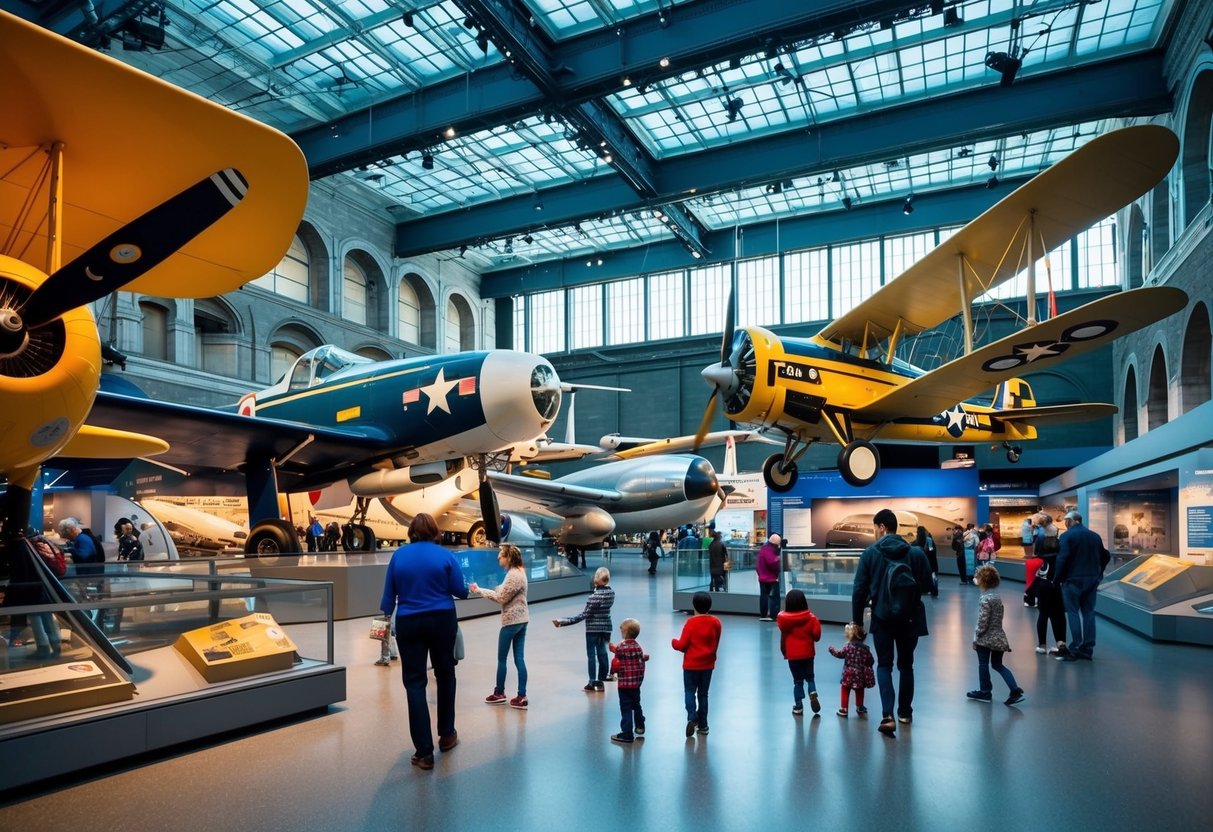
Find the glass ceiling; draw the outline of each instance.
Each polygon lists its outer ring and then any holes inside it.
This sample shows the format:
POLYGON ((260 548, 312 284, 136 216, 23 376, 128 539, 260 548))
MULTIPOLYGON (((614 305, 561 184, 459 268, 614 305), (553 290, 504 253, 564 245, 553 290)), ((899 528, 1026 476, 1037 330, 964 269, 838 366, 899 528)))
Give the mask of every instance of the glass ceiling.
MULTIPOLYGON (((622 88, 603 99, 655 161, 797 129, 999 81, 986 62, 988 52, 1005 52, 1022 58, 1019 76, 1085 64, 1155 47, 1174 0, 949 0, 945 14, 932 14, 925 0, 909 19, 866 22, 807 41, 755 43, 748 56, 711 65, 689 66, 678 76, 622 88)), ((129 52, 114 46, 112 55, 290 133, 459 77, 474 89, 477 70, 500 64, 505 58, 451 0, 168 0, 165 49, 129 52)), ((536 116, 443 141, 423 153, 392 157, 336 176, 400 222, 532 193, 541 205, 545 189, 597 177, 619 175, 559 122, 536 116)), ((832 174, 691 199, 683 204, 709 229, 842 207, 843 196, 859 204, 1038 171, 1106 127, 1095 123, 888 160, 832 174), (1000 162, 995 172, 987 164, 991 156, 1000 162)), ((630 212, 523 235, 479 250, 492 268, 671 239, 668 228, 645 212, 630 212)), ((643 15, 663 14, 672 33, 699 0, 521 0, 537 30, 555 44, 588 32, 615 28, 626 38, 628 21, 643 15)), ((469 241, 481 237, 470 226, 469 241)))

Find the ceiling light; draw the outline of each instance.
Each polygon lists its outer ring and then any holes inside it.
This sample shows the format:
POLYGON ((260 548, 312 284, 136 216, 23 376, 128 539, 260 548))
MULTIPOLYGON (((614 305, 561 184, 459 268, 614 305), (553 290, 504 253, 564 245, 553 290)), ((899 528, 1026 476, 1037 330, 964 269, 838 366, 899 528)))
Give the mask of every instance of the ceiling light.
POLYGON ((625 87, 631 86, 631 82, 630 77, 626 76, 622 79, 622 85, 625 87))
POLYGON ((780 194, 783 189, 782 183, 778 182, 766 185, 765 189, 767 194, 780 194))
POLYGON ((405 26, 412 27, 414 26, 414 20, 412 12, 405 11, 402 16, 402 21, 405 26))
POLYGON ((444 132, 444 136, 449 139, 456 137, 456 131, 453 126, 449 126, 444 132))
POLYGON ((484 54, 487 54, 489 42, 487 33, 481 29, 476 35, 475 40, 477 45, 484 54))
POLYGON ((670 61, 668 57, 662 57, 659 61, 659 66, 664 69, 670 67, 670 61))
POLYGON ((669 18, 665 11, 661 11, 658 16, 658 22, 661 28, 666 28, 669 24, 669 18))
POLYGON ((603 259, 600 257, 596 259, 596 265, 601 266, 603 265, 603 259))
POLYGON ((592 260, 587 260, 586 263, 586 267, 592 267, 593 263, 592 264, 592 260))
POLYGON ((987 163, 989 167, 992 171, 997 170, 999 165, 999 161, 995 155, 991 155, 987 163))
POLYGON ((691 249, 690 253, 694 259, 702 259, 702 254, 697 250, 691 249))
POLYGON ((529 245, 534 243, 534 239, 532 235, 528 234, 524 236, 523 235, 522 240, 529 245))
POLYGON ((434 170, 434 158, 431 153, 425 152, 422 156, 421 167, 426 170, 434 170))
POLYGON ((998 186, 999 180, 997 176, 991 176, 986 183, 986 189, 992 189, 998 186))
POLYGON ((1018 72, 1022 65, 1022 59, 1014 57, 1005 52, 989 52, 985 60, 985 67, 1000 73, 1000 86, 1008 87, 1012 85, 1018 72))
POLYGON ((913 203, 914 195, 910 194, 905 198, 903 205, 903 214, 908 215, 912 214, 914 210, 913 203))
POLYGON ((476 26, 475 20, 469 15, 464 18, 463 24, 464 28, 470 30, 476 26))
POLYGON ((728 122, 735 122, 740 114, 744 104, 743 100, 738 97, 727 100, 726 108, 728 113, 728 122))
POLYGON ((541 211, 545 208, 537 193, 536 195, 533 207, 535 211, 541 211))

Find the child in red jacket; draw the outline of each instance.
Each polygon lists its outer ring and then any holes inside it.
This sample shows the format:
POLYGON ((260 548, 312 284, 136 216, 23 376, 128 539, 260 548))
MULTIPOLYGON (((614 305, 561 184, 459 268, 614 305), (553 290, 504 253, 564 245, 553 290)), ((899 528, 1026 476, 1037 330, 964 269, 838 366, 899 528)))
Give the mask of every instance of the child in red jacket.
POLYGON ((821 637, 821 621, 809 610, 805 596, 801 590, 793 589, 788 592, 785 599, 785 611, 778 614, 776 620, 781 636, 781 652, 787 660, 794 683, 794 704, 792 712, 796 717, 802 715, 806 683, 811 707, 814 717, 818 716, 821 709, 816 688, 814 672, 815 644, 821 637))
POLYGON ((708 614, 712 605, 711 596, 706 592, 695 592, 692 602, 696 614, 688 619, 679 638, 671 640, 673 649, 684 653, 683 668, 685 702, 687 714, 686 737, 691 738, 697 730, 700 735, 709 734, 708 717, 708 692, 717 656, 717 650, 722 630, 720 619, 708 614))

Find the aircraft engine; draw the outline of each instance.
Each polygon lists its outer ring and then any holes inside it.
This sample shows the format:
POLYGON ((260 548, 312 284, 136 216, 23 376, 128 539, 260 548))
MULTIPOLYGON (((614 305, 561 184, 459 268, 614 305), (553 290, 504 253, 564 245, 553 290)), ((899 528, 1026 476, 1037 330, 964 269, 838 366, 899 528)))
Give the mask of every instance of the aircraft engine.
POLYGON ((348 487, 355 496, 364 497, 388 497, 417 490, 435 485, 461 472, 466 466, 466 459, 459 458, 409 466, 390 470, 380 470, 348 480, 348 487))
POLYGON ((615 530, 615 521, 609 513, 599 507, 587 507, 582 513, 566 514, 565 520, 553 533, 562 543, 583 546, 597 545, 615 530))
POLYGON ((760 424, 776 403, 776 397, 784 390, 757 378, 757 366, 766 364, 776 351, 773 347, 778 344, 776 336, 763 329, 753 327, 738 330, 728 360, 732 377, 728 386, 720 388, 725 415, 731 420, 746 424, 760 424))
MULTIPOLYGON (((14 344, 0 339, 0 386, 5 402, 5 429, 0 435, 0 470, 9 471, 34 466, 59 452, 73 436, 81 414, 87 413, 97 392, 101 365, 99 337, 92 314, 87 307, 76 307, 40 327, 13 333, 19 340, 14 344)), ((42 272, 18 260, 0 254, 0 331, 13 331, 8 325, 15 311, 20 309, 46 278, 42 272)))

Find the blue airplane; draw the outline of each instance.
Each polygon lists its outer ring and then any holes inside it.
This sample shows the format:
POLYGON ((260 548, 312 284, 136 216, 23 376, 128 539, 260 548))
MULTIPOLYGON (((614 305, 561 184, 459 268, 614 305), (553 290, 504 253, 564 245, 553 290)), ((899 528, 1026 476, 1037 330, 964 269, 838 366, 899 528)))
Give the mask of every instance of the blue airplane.
MULTIPOLYGON (((470 467, 483 477, 489 469, 534 456, 537 437, 543 436, 558 414, 564 388, 550 362, 539 356, 509 349, 376 361, 327 345, 304 353, 274 386, 244 396, 232 412, 162 402, 102 391, 98 395, 88 422, 101 427, 138 426, 169 442, 169 451, 128 469, 120 488, 138 498, 167 494, 247 493, 250 530, 245 552, 264 555, 299 551, 294 526, 281 518, 277 493, 310 491, 343 479, 362 502, 438 483, 470 467)), ((374 536, 357 515, 346 531, 347 549, 375 549, 374 536)), ((485 518, 499 517, 491 485, 480 489, 485 518)), ((492 522, 489 538, 496 540, 500 532, 492 522)))

